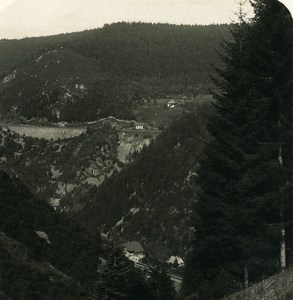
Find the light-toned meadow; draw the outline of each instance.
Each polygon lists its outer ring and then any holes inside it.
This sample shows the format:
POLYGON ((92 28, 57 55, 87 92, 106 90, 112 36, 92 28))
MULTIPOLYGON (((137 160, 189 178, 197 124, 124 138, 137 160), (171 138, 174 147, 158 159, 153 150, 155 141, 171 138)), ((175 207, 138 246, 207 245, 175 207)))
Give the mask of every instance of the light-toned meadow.
POLYGON ((5 125, 2 127, 8 127, 10 130, 22 135, 38 138, 43 138, 47 140, 53 139, 54 140, 61 139, 65 139, 77 136, 81 134, 86 131, 86 127, 52 127, 44 126, 24 125, 5 125))

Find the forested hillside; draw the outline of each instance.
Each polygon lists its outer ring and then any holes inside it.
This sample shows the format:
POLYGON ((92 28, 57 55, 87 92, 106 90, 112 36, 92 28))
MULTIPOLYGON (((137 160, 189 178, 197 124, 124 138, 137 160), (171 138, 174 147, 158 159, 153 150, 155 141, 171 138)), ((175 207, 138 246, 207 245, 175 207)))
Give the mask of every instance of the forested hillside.
POLYGON ((30 193, 28 189, 17 179, 11 178, 4 172, 0 170, 0 259, 1 275, 0 289, 3 289, 7 299, 48 299, 80 299, 87 298, 93 289, 96 278, 99 261, 98 257, 101 250, 98 235, 92 236, 76 223, 62 214, 58 214, 44 201, 38 199, 30 193))
POLYGON ((190 247, 193 231, 191 216, 192 209, 196 199, 198 162, 206 143, 209 138, 205 126, 207 117, 212 111, 210 103, 202 103, 194 112, 185 114, 171 126, 160 134, 148 147, 143 149, 140 153, 134 156, 132 163, 122 169, 120 173, 113 175, 98 188, 93 187, 85 197, 89 197, 91 200, 78 215, 78 219, 83 223, 93 232, 102 231, 108 240, 113 240, 117 242, 124 242, 130 240, 138 240, 144 244, 149 257, 165 261, 168 256, 179 255, 185 257, 190 247))
POLYGON ((157 300, 166 299, 170 300, 175 299, 175 290, 165 270, 158 267, 152 269, 147 277, 139 270, 135 269, 133 263, 124 254, 120 246, 115 247, 111 243, 106 251, 102 249, 98 233, 91 235, 77 223, 63 214, 57 213, 44 201, 38 199, 30 193, 28 189, 16 178, 11 178, 1 170, 0 173, 0 299, 7 299, 103 299, 152 299, 157 300), (101 264, 100 254, 108 259, 101 264))
POLYGON ((115 170, 119 169, 119 162, 117 158, 118 136, 116 132, 110 128, 104 128, 101 126, 100 131, 97 131, 92 134, 87 133, 74 138, 64 140, 50 141, 20 136, 12 132, 5 129, 0 132, 0 139, 1 143, 0 150, 2 168, 12 175, 17 175, 33 192, 49 202, 58 199, 58 204, 61 199, 68 197, 68 205, 78 207, 78 195, 85 192, 92 185, 98 185, 115 170))
MULTIPOLYGON (((132 130, 134 122, 120 122, 123 126, 128 128, 130 132, 119 130, 118 122, 114 119, 110 118, 103 121, 93 124, 86 129, 79 135, 75 137, 64 139, 51 139, 35 138, 28 136, 18 134, 5 127, 0 128, 0 158, 1 168, 11 175, 18 176, 23 182, 32 192, 61 210, 71 211, 81 209, 86 202, 90 201, 90 197, 87 196, 91 189, 98 186, 115 172, 119 171, 125 164, 130 153, 134 151, 139 151, 144 145, 149 143, 151 139, 155 138, 156 134, 152 134, 145 131, 138 133, 132 130)), ((29 133, 29 127, 25 127, 27 130, 29 133)), ((36 131, 39 128, 35 126, 36 131)))
POLYGON ((211 65, 219 65, 217 51, 223 38, 229 38, 228 25, 192 26, 179 26, 164 24, 131 23, 119 23, 110 25, 106 25, 101 29, 92 30, 78 33, 47 37, 18 40, 0 40, 0 73, 2 81, 0 89, 0 114, 10 118, 43 119, 51 121, 89 121, 111 115, 121 118, 129 119, 133 118, 132 110, 134 106, 141 103, 150 97, 155 97, 169 95, 207 93, 212 84, 210 76, 214 71, 211 65))

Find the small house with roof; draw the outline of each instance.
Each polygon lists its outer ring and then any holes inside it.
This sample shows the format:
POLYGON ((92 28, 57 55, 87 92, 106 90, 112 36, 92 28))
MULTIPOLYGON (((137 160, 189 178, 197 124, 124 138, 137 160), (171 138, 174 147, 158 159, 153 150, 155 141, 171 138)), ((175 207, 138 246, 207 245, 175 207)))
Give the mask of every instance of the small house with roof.
POLYGON ((167 107, 170 108, 176 108, 174 107, 178 104, 177 103, 174 99, 171 100, 167 102, 167 107))
POLYGON ((130 260, 134 262, 138 262, 142 260, 145 256, 144 254, 144 250, 142 246, 139 242, 135 241, 130 241, 132 242, 129 242, 122 244, 122 248, 123 246, 125 256, 130 260))
POLYGON ((167 260, 167 263, 174 266, 175 265, 177 265, 179 267, 184 266, 184 262, 182 258, 178 256, 172 256, 168 259, 170 260, 167 260))
POLYGON ((145 128, 144 124, 140 123, 136 123, 135 125, 135 129, 137 130, 141 130, 145 129, 145 128))

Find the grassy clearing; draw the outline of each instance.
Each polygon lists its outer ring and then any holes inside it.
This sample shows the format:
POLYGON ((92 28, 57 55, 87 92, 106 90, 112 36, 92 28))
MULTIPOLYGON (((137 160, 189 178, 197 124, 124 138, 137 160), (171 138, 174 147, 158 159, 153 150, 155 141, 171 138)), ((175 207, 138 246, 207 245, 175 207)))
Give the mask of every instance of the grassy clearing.
POLYGON ((134 112, 136 120, 139 122, 147 123, 154 127, 161 129, 168 127, 172 123, 186 110, 180 107, 177 107, 170 109, 166 107, 144 106, 137 108, 134 112))
POLYGON ((75 137, 80 135, 86 131, 86 127, 61 127, 63 128, 55 127, 49 127, 29 125, 8 125, 7 127, 12 131, 13 131, 21 135, 24 135, 30 137, 38 138, 42 138, 48 140, 54 139, 52 140, 65 139, 75 137))

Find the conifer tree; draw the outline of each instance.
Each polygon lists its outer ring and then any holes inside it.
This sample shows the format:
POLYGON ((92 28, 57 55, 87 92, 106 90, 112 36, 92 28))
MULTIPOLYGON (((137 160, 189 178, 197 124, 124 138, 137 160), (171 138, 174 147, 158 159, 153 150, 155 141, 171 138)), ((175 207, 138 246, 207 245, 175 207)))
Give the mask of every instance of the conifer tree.
POLYGON ((238 281, 235 287, 232 273, 234 266, 229 264, 232 257, 236 260, 240 259, 239 247, 235 225, 235 215, 237 215, 237 207, 235 201, 238 195, 236 185, 241 176, 240 164, 244 159, 244 155, 237 144, 237 139, 241 124, 245 123, 247 113, 243 101, 243 96, 246 92, 248 83, 245 63, 242 59, 246 56, 245 49, 246 24, 242 18, 239 24, 235 24, 231 33, 233 38, 232 42, 225 42, 223 46, 225 53, 222 57, 225 68, 217 71, 222 79, 217 82, 220 92, 215 97, 217 101, 215 105, 216 112, 208 127, 213 139, 207 147, 198 178, 201 189, 196 207, 196 212, 199 216, 196 226, 196 241, 184 275, 183 291, 186 295, 196 292, 203 298, 209 299, 225 290, 232 291, 239 289, 238 281))
POLYGON ((96 284, 96 288, 93 294, 93 299, 114 300, 126 299, 129 300, 144 300, 151 299, 152 295, 151 290, 144 277, 141 271, 135 268, 132 261, 131 261, 125 256, 121 247, 114 247, 110 253, 105 267, 100 273, 99 279, 96 284))
MULTIPOLYGON (((249 96, 246 102, 251 111, 247 122, 243 129, 242 148, 246 154, 245 176, 240 185, 242 189, 246 190, 244 204, 251 206, 252 202, 256 208, 258 219, 263 220, 266 225, 263 230, 268 231, 279 241, 280 228, 282 233, 280 261, 282 270, 286 265, 285 256, 284 229, 285 189, 292 180, 290 173, 292 172, 292 155, 290 158, 290 150, 292 143, 293 122, 292 117, 293 104, 292 99, 293 92, 292 87, 292 59, 293 51, 292 18, 286 7, 278 1, 274 0, 251 1, 255 11, 255 16, 252 22, 249 39, 248 64, 251 75, 251 79, 249 96)), ((272 257, 275 250, 271 247, 267 253, 268 257, 272 257)))
POLYGON ((109 256, 107 264, 107 268, 102 275, 102 281, 101 279, 102 287, 101 286, 102 292, 101 299, 128 299, 129 297, 131 281, 131 272, 133 271, 131 263, 125 256, 121 248, 118 247, 113 249, 109 256))
POLYGON ((284 191, 291 179, 292 165, 289 149, 292 143, 292 75, 292 19, 285 7, 276 0, 257 0, 251 2, 256 13, 251 21, 246 23, 240 14, 240 23, 234 26, 232 33, 233 41, 224 45, 224 70, 218 70, 221 79, 217 82, 220 92, 216 97, 216 114, 208 127, 213 139, 207 147, 206 155, 201 164, 199 175, 199 183, 201 187, 196 209, 199 219, 196 225, 196 237, 184 278, 183 293, 197 295, 198 299, 215 299, 234 292, 240 289, 250 281, 255 282, 277 270, 279 232, 284 233, 283 220, 278 216, 283 215, 287 204, 284 191))
POLYGON ((173 284, 171 280, 169 275, 167 273, 166 269, 163 268, 159 266, 157 266, 152 269, 150 278, 149 283, 151 290, 152 288, 153 294, 153 299, 164 300, 170 300, 175 299, 176 295, 176 292, 173 284))

